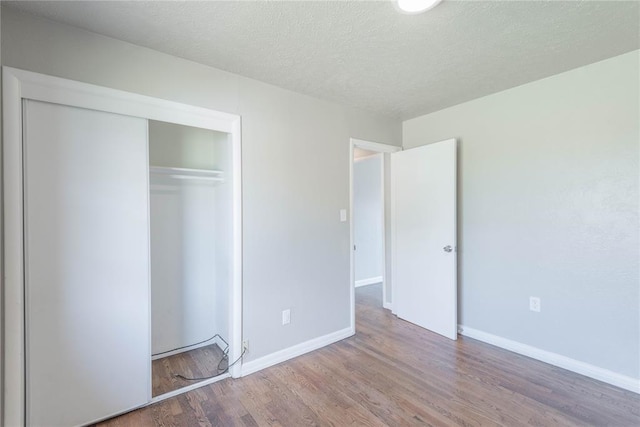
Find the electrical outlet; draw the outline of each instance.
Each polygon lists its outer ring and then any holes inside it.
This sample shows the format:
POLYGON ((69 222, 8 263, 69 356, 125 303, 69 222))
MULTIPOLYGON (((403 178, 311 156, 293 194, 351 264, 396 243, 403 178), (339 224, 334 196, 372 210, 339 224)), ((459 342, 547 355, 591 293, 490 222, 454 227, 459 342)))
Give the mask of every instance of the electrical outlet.
POLYGON ((249 350, 249 342, 248 340, 244 340, 242 344, 243 346, 243 351, 248 352, 249 350))
POLYGON ((539 312, 541 311, 541 301, 539 297, 530 297, 530 306, 529 304, 530 311, 539 312))
POLYGON ((282 311, 282 325, 286 325, 290 323, 291 318, 290 317, 290 309, 287 309, 282 311))

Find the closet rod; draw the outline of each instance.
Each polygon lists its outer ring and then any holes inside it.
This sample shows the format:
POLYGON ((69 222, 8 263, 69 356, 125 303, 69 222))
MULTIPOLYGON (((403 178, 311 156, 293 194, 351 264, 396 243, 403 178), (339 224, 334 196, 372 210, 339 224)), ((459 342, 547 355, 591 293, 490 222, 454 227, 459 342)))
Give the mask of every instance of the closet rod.
POLYGON ((197 180, 214 181, 223 182, 225 178, 217 177, 202 176, 186 175, 182 175, 172 174, 167 176, 175 179, 190 180, 197 180))
POLYGON ((223 171, 202 169, 193 169, 172 167, 150 166, 149 172, 153 174, 165 175, 171 178, 188 180, 188 179, 214 181, 223 181, 223 171))

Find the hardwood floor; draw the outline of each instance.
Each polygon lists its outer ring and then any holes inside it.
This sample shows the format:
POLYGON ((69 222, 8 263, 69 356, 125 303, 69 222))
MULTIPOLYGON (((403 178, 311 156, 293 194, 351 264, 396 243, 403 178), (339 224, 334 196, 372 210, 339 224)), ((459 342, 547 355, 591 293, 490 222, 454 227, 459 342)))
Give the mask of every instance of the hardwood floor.
POLYGON ((369 426, 455 425, 466 426, 514 426, 525 425, 548 426, 640 426, 640 396, 630 392, 464 337, 454 342, 400 320, 381 308, 381 291, 379 285, 357 288, 357 335, 337 343, 240 379, 228 379, 99 424, 105 426, 334 426, 358 425, 369 426))
MULTIPOLYGON (((186 380, 176 377, 177 374, 190 378, 200 378, 218 374, 218 364, 223 356, 223 352, 216 343, 210 345, 152 361, 152 396, 154 397, 199 382, 186 380)), ((225 368, 226 364, 220 368, 225 368)))

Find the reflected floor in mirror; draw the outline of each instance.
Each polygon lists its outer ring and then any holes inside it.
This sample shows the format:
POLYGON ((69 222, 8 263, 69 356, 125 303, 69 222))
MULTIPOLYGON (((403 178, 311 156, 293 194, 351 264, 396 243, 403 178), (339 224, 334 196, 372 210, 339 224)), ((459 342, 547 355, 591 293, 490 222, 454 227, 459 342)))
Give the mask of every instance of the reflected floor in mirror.
POLYGON ((223 361, 220 365, 221 372, 217 369, 224 355, 222 350, 216 343, 203 347, 158 359, 152 361, 152 396, 154 397, 200 382, 195 380, 186 380, 178 376, 180 375, 187 378, 203 378, 200 381, 212 376, 223 373, 227 365, 227 360, 223 361))

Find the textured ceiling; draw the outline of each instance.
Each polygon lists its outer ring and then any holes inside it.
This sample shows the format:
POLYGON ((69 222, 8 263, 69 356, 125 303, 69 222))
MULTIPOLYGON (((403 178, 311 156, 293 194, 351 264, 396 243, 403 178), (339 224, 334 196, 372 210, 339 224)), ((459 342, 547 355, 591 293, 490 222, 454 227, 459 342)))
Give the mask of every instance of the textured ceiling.
POLYGON ((434 9, 422 15, 401 15, 389 1, 354 1, 222 2, 218 1, 156 2, 47 1, 7 2, 2 4, 48 18, 313 96, 391 116, 407 119, 640 48, 640 3, 611 1, 460 1, 446 0, 434 9))

